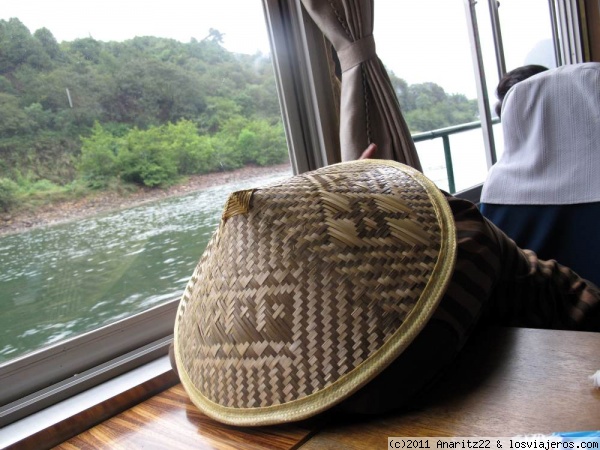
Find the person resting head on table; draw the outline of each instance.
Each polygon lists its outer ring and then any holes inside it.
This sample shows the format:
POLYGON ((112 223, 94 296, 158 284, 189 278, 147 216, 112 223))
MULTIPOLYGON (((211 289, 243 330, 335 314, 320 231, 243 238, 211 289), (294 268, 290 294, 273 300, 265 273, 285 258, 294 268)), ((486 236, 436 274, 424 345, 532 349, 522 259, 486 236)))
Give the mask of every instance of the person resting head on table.
POLYGON ((533 251, 522 249, 482 215, 474 204, 441 191, 420 172, 403 164, 375 159, 378 147, 371 143, 358 161, 332 165, 263 187, 231 194, 221 222, 192 276, 181 301, 175 325, 173 363, 190 398, 203 412, 221 422, 242 426, 266 425, 306 419, 327 410, 369 414, 418 405, 419 398, 450 366, 476 327, 492 325, 577 330, 600 331, 600 290, 557 262, 540 260, 533 251))

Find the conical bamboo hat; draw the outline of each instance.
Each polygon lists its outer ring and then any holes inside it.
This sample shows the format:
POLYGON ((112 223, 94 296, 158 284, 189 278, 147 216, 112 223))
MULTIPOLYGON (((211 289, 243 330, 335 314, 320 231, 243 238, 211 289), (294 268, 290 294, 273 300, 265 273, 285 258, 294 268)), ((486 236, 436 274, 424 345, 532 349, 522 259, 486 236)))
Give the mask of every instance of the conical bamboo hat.
POLYGON ((337 164, 290 178, 278 184, 232 194, 228 200, 219 229, 215 233, 190 280, 180 304, 175 325, 175 359, 181 380, 193 403, 206 414, 224 423, 247 426, 280 423, 308 418, 342 401, 378 375, 413 341, 436 309, 453 271, 456 249, 454 222, 445 197, 430 180, 412 168, 392 161, 365 160, 337 164))

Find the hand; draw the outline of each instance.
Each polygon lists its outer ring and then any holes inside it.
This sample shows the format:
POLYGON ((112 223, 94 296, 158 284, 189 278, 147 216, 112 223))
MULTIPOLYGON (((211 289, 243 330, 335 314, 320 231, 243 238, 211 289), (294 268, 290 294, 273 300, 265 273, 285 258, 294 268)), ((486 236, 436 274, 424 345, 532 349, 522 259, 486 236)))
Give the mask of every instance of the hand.
POLYGON ((375 143, 371 143, 363 152, 359 158, 359 160, 365 159, 369 159, 373 158, 377 150, 377 146, 375 143))

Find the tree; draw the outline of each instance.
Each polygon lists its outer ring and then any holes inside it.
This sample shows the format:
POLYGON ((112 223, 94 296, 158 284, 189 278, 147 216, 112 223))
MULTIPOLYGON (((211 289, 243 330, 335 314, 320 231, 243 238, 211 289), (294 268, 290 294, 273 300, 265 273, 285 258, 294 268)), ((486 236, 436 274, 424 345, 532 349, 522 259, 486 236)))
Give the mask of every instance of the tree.
POLYGON ((117 122, 123 122, 143 128, 153 125, 198 117, 205 108, 205 95, 199 88, 199 81, 195 75, 176 65, 170 63, 149 59, 138 58, 122 65, 121 69, 111 79, 109 83, 109 92, 101 101, 106 114, 106 119, 117 122))
POLYGON ((175 124, 170 123, 166 125, 163 132, 163 136, 171 153, 176 159, 179 174, 184 175, 207 173, 216 170, 217 166, 214 160, 214 149, 210 137, 198 135, 198 130, 193 122, 186 120, 182 120, 175 124))
POLYGON ((16 96, 8 94, 0 93, 0 136, 9 137, 24 133, 29 130, 29 123, 27 115, 24 110, 20 107, 18 99, 16 96))
POLYGON ((392 72, 390 72, 389 75, 392 86, 400 104, 402 111, 409 111, 415 108, 414 100, 409 92, 409 88, 408 83, 404 80, 398 77, 392 72))
POLYGON ((199 118, 202 130, 210 134, 214 134, 222 130, 225 124, 234 119, 243 117, 241 114, 242 108, 232 99, 223 97, 211 96, 207 98, 207 105, 205 110, 199 118))
POLYGON ((222 33, 216 29, 212 28, 209 28, 209 35, 202 39, 202 41, 204 41, 209 40, 216 43, 221 44, 223 43, 223 39, 224 33, 222 33))
POLYGON ((119 172, 118 157, 120 150, 124 145, 123 140, 115 137, 104 129, 97 121, 93 127, 91 136, 82 138, 82 144, 81 157, 78 165, 78 169, 83 179, 93 188, 103 188, 107 186, 110 181, 118 176, 119 172))
POLYGON ((251 163, 263 166, 283 163, 289 158, 285 137, 281 123, 273 125, 264 120, 255 120, 250 122, 239 134, 236 144, 237 149, 241 156, 245 164, 251 163))
POLYGON ((100 55, 102 50, 102 43, 90 37, 91 38, 85 38, 77 39, 70 43, 70 51, 86 61, 92 63, 98 63, 100 59, 100 55))
POLYGON ((5 178, 0 178, 0 210, 7 212, 13 207, 16 202, 17 197, 18 185, 13 181, 9 179, 5 178))
POLYGON ((475 100, 468 100, 463 94, 454 94, 448 95, 440 85, 429 82, 410 85, 391 72, 390 79, 410 131, 413 133, 437 129, 477 120, 478 114, 477 104, 475 100))
POLYGON ((178 177, 177 162, 169 146, 165 144, 163 130, 159 127, 152 127, 147 130, 131 129, 126 138, 126 147, 119 151, 118 160, 121 170, 121 175, 124 180, 152 187, 172 184, 178 177))
POLYGON ((50 30, 44 27, 39 29, 34 32, 34 38, 38 41, 45 52, 52 60, 59 60, 62 56, 62 52, 58 43, 53 35, 50 30))
POLYGON ((0 20, 0 51, 0 74, 11 72, 22 65, 27 64, 39 69, 50 67, 50 59, 44 50, 40 42, 32 37, 31 33, 25 25, 16 18, 12 18, 7 21, 0 20))
POLYGON ((41 104, 37 103, 33 103, 23 109, 24 112, 27 118, 27 124, 29 129, 33 132, 35 132, 49 128, 52 126, 53 116, 52 111, 44 110, 41 104))

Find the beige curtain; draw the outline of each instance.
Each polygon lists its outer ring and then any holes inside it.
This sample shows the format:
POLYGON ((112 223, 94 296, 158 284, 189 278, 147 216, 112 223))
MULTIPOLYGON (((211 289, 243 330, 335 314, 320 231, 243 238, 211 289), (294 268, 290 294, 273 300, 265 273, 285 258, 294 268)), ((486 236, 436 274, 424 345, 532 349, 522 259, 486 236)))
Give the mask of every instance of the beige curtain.
POLYGON ((340 115, 340 144, 342 161, 357 159, 370 143, 375 143, 378 147, 377 158, 397 160, 422 171, 418 156, 388 76, 376 53, 373 31, 373 0, 301 0, 305 8, 336 50, 340 61, 342 73, 340 115))

